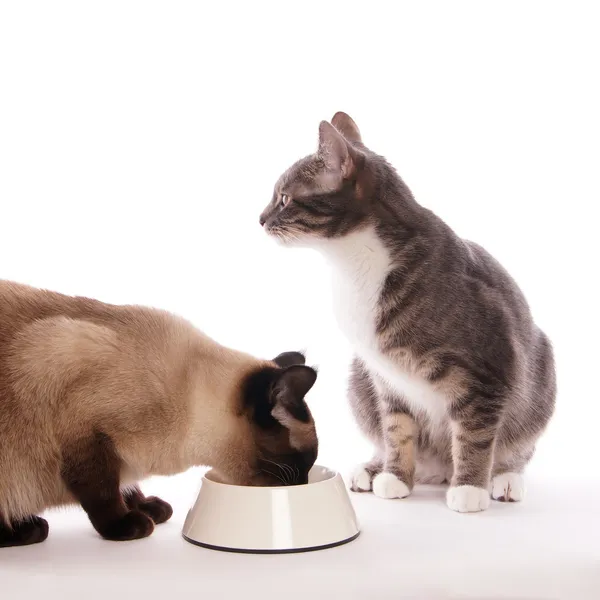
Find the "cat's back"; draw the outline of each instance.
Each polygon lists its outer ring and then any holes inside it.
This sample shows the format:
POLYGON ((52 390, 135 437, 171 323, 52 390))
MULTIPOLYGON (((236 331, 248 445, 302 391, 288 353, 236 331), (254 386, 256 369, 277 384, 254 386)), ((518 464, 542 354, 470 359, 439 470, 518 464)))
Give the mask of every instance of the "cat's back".
POLYGON ((24 327, 33 322, 60 316, 76 319, 97 318, 108 314, 111 309, 110 305, 92 299, 67 295, 52 291, 33 287, 28 285, 0 279, 0 345, 8 340, 24 327))
POLYGON ((457 266, 463 281, 468 282, 465 286, 466 290, 474 290, 486 309, 509 315, 509 320, 513 325, 512 329, 517 330, 527 338, 534 334, 534 323, 526 297, 518 284, 499 260, 478 243, 468 240, 460 240, 465 250, 457 266))
MULTIPOLYGON (((116 305, 81 296, 71 296, 10 281, 0 280, 0 344, 35 322, 43 329, 41 322, 51 323, 50 330, 57 331, 57 321, 66 324, 67 320, 79 322, 78 327, 85 329, 84 324, 93 324, 90 330, 98 331, 102 329, 116 331, 122 340, 145 340, 146 344, 153 341, 163 342, 177 332, 185 332, 191 330, 191 325, 183 319, 160 309, 135 305, 116 305)), ((71 331, 77 327, 70 325, 71 331)))
POLYGON ((69 296, 1 280, 0 285, 0 403, 10 403, 22 409, 24 404, 38 412, 46 409, 74 385, 81 386, 88 381, 99 387, 107 381, 124 386, 144 380, 147 387, 153 381, 170 380, 172 365, 178 365, 191 343, 194 331, 186 321, 161 310, 136 306, 117 306, 86 298, 69 296))

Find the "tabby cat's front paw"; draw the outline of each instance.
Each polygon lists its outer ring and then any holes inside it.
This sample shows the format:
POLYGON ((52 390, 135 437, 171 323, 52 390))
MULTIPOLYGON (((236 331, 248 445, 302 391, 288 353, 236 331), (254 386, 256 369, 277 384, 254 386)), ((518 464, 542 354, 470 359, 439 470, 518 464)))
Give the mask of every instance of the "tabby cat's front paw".
POLYGON ((448 489, 447 496, 447 504, 450 509, 461 513, 476 512, 486 510, 490 504, 490 495, 489 491, 475 486, 467 485, 462 485, 458 486, 453 486, 448 489))
POLYGON ((406 498, 410 493, 410 488, 394 474, 389 472, 382 472, 375 477, 373 481, 373 493, 380 498, 393 499, 406 498))

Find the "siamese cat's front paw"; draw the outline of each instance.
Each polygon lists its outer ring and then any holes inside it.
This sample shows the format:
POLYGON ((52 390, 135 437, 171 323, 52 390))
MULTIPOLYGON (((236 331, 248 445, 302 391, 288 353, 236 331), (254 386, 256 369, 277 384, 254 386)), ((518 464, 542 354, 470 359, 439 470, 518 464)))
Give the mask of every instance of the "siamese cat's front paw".
POLYGON ((145 497, 137 485, 124 491, 124 499, 129 510, 138 510, 150 517, 155 524, 160 524, 165 522, 170 519, 173 513, 171 505, 156 496, 145 497))
POLYGON ((137 509, 149 516, 155 524, 160 524, 169 520, 174 512, 170 504, 155 496, 151 496, 138 503, 137 509))
POLYGON ((23 546, 42 542, 47 539, 49 530, 48 522, 43 518, 36 516, 31 516, 20 522, 15 523, 10 526, 4 524, 0 518, 0 548, 14 546, 23 546))
POLYGON ((154 531, 154 522, 148 515, 138 510, 131 510, 122 517, 111 521, 101 528, 100 533, 105 539, 113 541, 125 541, 143 538, 148 536, 154 531))
POLYGON ((451 486, 447 493, 447 504, 449 508, 457 512, 465 513, 482 511, 487 509, 490 504, 490 494, 488 490, 470 485, 451 486))
POLYGON ((389 499, 398 499, 407 497, 410 493, 410 488, 394 474, 389 472, 382 472, 375 477, 373 481, 373 493, 380 498, 389 499))

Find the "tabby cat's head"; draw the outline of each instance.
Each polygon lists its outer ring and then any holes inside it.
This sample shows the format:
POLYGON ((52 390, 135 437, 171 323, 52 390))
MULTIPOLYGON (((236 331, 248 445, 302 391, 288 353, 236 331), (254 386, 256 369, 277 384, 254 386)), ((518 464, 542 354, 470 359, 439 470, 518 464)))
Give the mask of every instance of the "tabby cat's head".
POLYGON ((367 220, 370 212, 369 203, 376 177, 374 170, 379 159, 362 144, 360 133, 354 121, 345 113, 339 112, 334 115, 331 123, 324 121, 319 125, 319 142, 317 152, 298 161, 287 170, 276 183, 272 199, 260 217, 260 223, 268 233, 284 244, 297 245, 311 245, 315 240, 340 237, 355 229, 367 220))

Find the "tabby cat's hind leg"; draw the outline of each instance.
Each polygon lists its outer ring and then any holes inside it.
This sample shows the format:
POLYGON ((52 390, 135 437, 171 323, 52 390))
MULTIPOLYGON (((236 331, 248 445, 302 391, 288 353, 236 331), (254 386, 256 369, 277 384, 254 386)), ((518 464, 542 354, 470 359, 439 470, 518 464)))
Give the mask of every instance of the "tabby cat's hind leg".
POLYGON ((49 529, 48 522, 42 518, 35 515, 9 525, 4 521, 0 514, 0 547, 21 546, 34 544, 42 542, 47 539, 49 529))
POLYGON ((492 499, 502 502, 518 502, 523 500, 525 495, 525 486, 523 474, 526 467, 533 455, 535 448, 533 443, 527 444, 522 442, 519 447, 507 449, 505 448, 499 448, 496 453, 492 471, 492 477, 490 485, 490 491, 492 499))
POLYGON ((521 473, 511 472, 506 472, 493 476, 491 484, 491 497, 495 500, 502 502, 518 502, 523 500, 525 492, 524 478, 521 473))
MULTIPOLYGON (((348 400, 354 417, 361 431, 373 444, 377 448, 383 448, 383 441, 381 419, 378 404, 378 395, 372 378, 363 363, 358 357, 354 357, 351 365, 348 392, 348 400)), ((372 490, 372 481, 383 469, 383 459, 376 455, 371 461, 358 465, 352 474, 350 487, 353 492, 368 492, 372 490)))

